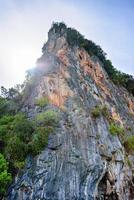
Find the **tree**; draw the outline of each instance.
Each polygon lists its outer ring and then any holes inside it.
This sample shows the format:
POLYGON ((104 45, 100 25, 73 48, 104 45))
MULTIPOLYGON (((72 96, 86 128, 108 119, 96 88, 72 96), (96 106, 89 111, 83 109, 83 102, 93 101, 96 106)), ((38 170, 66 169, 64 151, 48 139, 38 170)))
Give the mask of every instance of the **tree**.
POLYGON ((4 98, 0 96, 0 117, 6 113, 7 109, 7 100, 4 98))
POLYGON ((3 86, 1 86, 1 94, 3 98, 7 98, 8 94, 8 90, 3 86))

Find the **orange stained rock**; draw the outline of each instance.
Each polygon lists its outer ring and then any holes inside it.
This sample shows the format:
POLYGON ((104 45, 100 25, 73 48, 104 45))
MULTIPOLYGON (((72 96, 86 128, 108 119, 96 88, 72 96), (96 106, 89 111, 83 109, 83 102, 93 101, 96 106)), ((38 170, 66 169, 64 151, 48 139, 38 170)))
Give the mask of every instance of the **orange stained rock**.
POLYGON ((60 67, 60 72, 63 78, 68 79, 66 78, 70 78, 70 75, 66 68, 63 66, 60 67))
POLYGON ((128 100, 128 108, 130 109, 131 113, 133 113, 134 115, 134 100, 129 98, 128 98, 127 102, 128 100))
POLYGON ((79 61, 81 66, 84 70, 84 73, 90 75, 97 85, 98 86, 101 88, 105 95, 109 96, 110 98, 111 96, 110 91, 106 84, 105 80, 105 76, 99 64, 100 63, 96 63, 96 64, 92 62, 88 54, 83 50, 78 50, 77 54, 78 54, 77 56, 79 57, 79 61))
POLYGON ((127 93, 123 95, 125 96, 124 97, 127 103, 127 105, 131 113, 134 114, 134 98, 133 97, 129 97, 127 93))
POLYGON ((112 117, 112 118, 114 121, 121 122, 119 123, 123 125, 123 123, 120 117, 119 113, 117 113, 115 107, 112 107, 112 113, 111 111, 112 117))
POLYGON ((65 47, 64 49, 60 49, 57 53, 57 57, 59 57, 59 58, 65 66, 68 66, 69 64, 69 60, 67 56, 67 50, 65 47))
POLYGON ((65 102, 68 97, 73 96, 73 92, 69 87, 61 73, 60 74, 56 74, 52 76, 49 76, 45 77, 45 85, 47 85, 47 95, 51 103, 59 107, 63 107, 63 106, 65 102))

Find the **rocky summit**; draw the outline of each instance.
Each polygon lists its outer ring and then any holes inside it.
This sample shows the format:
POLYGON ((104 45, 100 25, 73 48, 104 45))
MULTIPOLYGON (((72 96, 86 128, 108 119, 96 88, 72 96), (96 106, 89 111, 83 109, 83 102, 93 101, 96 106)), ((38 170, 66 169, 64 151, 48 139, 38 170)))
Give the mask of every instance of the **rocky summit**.
MULTIPOLYGON (((24 169, 19 172, 15 177, 13 182, 9 188, 7 200, 107 200, 130 200, 134 199, 134 156, 133 152, 134 148, 132 139, 134 132, 134 99, 133 94, 129 92, 126 88, 113 82, 105 69, 102 62, 97 55, 88 52, 84 46, 70 43, 67 29, 71 34, 74 30, 69 29, 61 23, 52 26, 48 34, 48 40, 43 47, 43 54, 37 61, 37 66, 33 73, 34 79, 34 85, 29 91, 28 95, 25 99, 21 110, 26 113, 29 119, 33 119, 39 114, 50 109, 58 114, 58 124, 53 132, 49 135, 47 144, 41 152, 35 156, 27 155, 26 162, 24 169), (48 99, 49 103, 45 107, 37 105, 36 100, 44 97, 48 99)), ((72 42, 76 39, 72 37, 72 42)))

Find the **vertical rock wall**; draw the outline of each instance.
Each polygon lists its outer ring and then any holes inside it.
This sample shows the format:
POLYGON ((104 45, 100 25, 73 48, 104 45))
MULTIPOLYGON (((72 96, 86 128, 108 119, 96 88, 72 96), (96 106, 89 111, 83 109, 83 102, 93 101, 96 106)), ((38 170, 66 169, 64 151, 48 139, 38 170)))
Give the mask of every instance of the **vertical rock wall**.
MULTIPOLYGON (((92 115, 93 108, 97 105, 102 106, 106 105, 108 109, 108 115, 125 128, 127 134, 132 134, 132 131, 127 131, 127 127, 131 127, 131 130, 134 130, 134 99, 125 89, 116 87, 109 79, 100 62, 96 57, 90 57, 84 49, 74 48, 70 48, 64 35, 60 36, 53 32, 49 34, 49 38, 44 48, 44 52, 41 58, 37 62, 37 70, 41 71, 41 75, 36 85, 26 101, 23 110, 27 113, 30 118, 34 118, 38 113, 43 111, 35 105, 35 100, 40 97, 47 96, 50 103, 45 109, 55 109, 59 114, 60 118, 59 125, 54 133, 50 135, 47 147, 36 158, 28 157, 25 168, 10 187, 9 192, 8 200, 95 200, 93 199, 101 200, 105 199, 114 200, 114 199, 125 200, 134 199, 133 192, 133 169, 129 167, 126 161, 126 153, 121 140, 118 136, 111 135, 109 131, 109 122, 106 116, 101 113, 99 117, 95 118, 92 115)), ((129 156, 133 164, 134 161, 133 156, 129 156)))

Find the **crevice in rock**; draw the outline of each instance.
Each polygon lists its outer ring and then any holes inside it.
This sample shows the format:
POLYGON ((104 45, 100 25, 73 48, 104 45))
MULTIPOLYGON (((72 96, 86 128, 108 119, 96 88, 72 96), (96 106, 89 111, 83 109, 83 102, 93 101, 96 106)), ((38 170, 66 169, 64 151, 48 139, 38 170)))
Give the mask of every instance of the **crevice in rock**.
POLYGON ((96 200, 117 200, 119 199, 117 194, 115 190, 114 192, 113 185, 114 187, 114 183, 109 180, 108 177, 108 173, 107 171, 101 180, 98 186, 98 197, 96 197, 96 200))
POLYGON ((129 185, 130 194, 129 197, 130 200, 133 199, 134 199, 134 176, 129 185))

